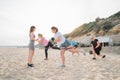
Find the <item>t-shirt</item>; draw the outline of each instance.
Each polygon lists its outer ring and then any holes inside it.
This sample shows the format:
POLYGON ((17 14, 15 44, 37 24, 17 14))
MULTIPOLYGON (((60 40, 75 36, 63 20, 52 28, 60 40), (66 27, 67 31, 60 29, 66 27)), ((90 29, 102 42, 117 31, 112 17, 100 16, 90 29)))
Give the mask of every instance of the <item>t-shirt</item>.
POLYGON ((77 42, 73 41, 71 41, 71 45, 73 46, 77 45, 77 42))
POLYGON ((43 42, 41 43, 45 46, 47 46, 49 41, 43 37, 39 40, 43 42))
POLYGON ((54 36, 55 40, 56 39, 59 37, 61 37, 61 41, 56 43, 59 45, 60 45, 65 42, 65 37, 59 32, 57 32, 54 36))
POLYGON ((95 41, 91 41, 91 43, 95 49, 96 45, 97 46, 98 39, 93 40, 95 41))

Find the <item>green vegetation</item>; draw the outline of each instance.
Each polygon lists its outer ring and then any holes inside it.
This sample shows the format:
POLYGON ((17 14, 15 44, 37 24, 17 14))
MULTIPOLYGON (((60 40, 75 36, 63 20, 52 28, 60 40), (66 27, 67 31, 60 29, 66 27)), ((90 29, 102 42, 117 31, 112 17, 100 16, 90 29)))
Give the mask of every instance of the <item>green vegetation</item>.
MULTIPOLYGON (((69 34, 65 34, 66 39, 67 38, 72 37, 72 38, 80 36, 94 34, 99 35, 103 35, 101 36, 105 35, 109 35, 108 34, 110 31, 114 33, 111 34, 116 34, 116 33, 113 28, 117 25, 120 24, 120 10, 119 12, 107 18, 101 18, 97 17, 94 22, 92 22, 86 23, 80 26, 79 26, 70 33, 69 34), (104 34, 100 34, 100 31, 103 31, 104 34)), ((118 35, 120 32, 120 30, 117 30, 118 35)))

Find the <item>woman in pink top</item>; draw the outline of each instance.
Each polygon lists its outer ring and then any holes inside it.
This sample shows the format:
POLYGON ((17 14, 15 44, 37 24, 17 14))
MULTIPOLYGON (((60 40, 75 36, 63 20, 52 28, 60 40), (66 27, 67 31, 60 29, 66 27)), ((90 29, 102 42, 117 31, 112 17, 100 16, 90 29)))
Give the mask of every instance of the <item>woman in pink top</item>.
POLYGON ((39 44, 43 44, 45 47, 45 59, 43 60, 48 60, 48 51, 49 47, 53 47, 53 44, 42 36, 42 34, 38 34, 39 39, 38 42, 39 44))

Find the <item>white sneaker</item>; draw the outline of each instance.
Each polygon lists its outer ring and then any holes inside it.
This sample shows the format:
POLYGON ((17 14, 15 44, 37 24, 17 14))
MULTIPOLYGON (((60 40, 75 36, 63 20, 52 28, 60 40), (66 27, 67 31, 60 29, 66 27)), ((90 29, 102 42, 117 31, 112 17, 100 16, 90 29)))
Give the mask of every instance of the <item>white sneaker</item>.
POLYGON ((87 53, 83 52, 83 55, 86 56, 86 54, 87 53))
POLYGON ((81 50, 84 56, 86 56, 86 53, 83 49, 81 50))
POLYGON ((61 67, 65 67, 65 65, 63 64, 61 65, 59 66, 61 67))

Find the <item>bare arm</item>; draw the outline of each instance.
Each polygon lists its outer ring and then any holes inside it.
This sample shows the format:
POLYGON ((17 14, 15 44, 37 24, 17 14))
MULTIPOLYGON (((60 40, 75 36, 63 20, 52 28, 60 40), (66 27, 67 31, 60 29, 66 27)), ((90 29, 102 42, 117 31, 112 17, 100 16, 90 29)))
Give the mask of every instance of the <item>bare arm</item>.
POLYGON ((94 49, 93 44, 91 44, 91 48, 94 49))
POLYGON ((100 44, 97 40, 97 44, 96 48, 97 48, 101 45, 100 44))

